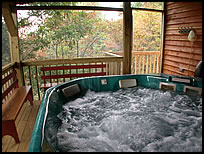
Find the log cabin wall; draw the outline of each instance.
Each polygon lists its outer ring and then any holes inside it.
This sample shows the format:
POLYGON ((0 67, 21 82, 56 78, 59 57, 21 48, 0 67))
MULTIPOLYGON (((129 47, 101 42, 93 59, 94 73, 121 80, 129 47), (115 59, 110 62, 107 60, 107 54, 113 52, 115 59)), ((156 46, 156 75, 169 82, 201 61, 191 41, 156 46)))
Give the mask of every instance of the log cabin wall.
POLYGON ((202 61, 202 2, 164 2, 165 17, 164 41, 163 56, 162 73, 173 75, 189 76, 193 77, 194 75, 196 66, 201 59, 202 61), (183 34, 178 32, 178 27, 192 27, 195 29, 197 36, 197 40, 194 42, 190 42, 188 39, 188 34, 183 34), (183 68, 183 71, 179 70, 183 68))

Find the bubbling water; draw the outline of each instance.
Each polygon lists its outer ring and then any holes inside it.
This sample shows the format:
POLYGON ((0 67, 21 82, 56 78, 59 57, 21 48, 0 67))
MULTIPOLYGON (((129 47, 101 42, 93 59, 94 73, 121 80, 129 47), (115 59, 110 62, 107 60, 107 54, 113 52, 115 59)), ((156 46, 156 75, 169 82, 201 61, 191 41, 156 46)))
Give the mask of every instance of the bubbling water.
POLYGON ((57 137, 58 143, 58 151, 71 151, 98 152, 104 152, 108 151, 113 152, 132 152, 130 151, 142 152, 198 152, 202 151, 202 97, 196 97, 192 98, 186 95, 179 95, 174 92, 164 91, 139 87, 122 89, 115 92, 98 92, 88 91, 84 97, 75 100, 67 103, 63 107, 64 111, 58 114, 58 118, 62 120, 62 124, 58 129, 57 137))

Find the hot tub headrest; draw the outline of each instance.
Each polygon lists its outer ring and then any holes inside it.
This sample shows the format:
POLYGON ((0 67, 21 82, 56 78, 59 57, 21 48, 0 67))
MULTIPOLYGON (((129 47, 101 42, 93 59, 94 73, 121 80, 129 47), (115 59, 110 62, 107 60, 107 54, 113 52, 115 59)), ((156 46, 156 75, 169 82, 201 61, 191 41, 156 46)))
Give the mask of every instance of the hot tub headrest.
POLYGON ((77 84, 73 84, 73 85, 63 88, 62 91, 65 97, 68 98, 75 95, 76 93, 77 95, 80 91, 79 85, 77 84))
POLYGON ((123 80, 119 80, 119 84, 120 88, 126 88, 133 87, 137 86, 137 82, 136 79, 125 79, 123 80))

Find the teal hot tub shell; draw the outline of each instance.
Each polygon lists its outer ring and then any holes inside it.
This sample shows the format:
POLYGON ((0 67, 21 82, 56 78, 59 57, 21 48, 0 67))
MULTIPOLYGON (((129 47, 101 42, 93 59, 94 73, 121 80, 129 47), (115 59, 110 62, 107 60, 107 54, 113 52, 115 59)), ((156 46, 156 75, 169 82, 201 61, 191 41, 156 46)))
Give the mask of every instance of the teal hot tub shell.
POLYGON ((45 128, 46 124, 53 125, 52 130, 57 133, 57 129, 60 124, 60 120, 57 118, 57 114, 59 114, 62 110, 62 105, 67 102, 76 98, 84 95, 88 89, 96 92, 107 91, 116 91, 120 89, 120 81, 131 79, 136 79, 137 85, 143 87, 157 89, 161 89, 161 84, 162 82, 165 88, 165 85, 175 85, 175 91, 179 93, 188 93, 193 91, 200 90, 198 95, 202 95, 202 79, 200 78, 185 77, 179 76, 171 76, 166 74, 162 74, 158 73, 160 74, 130 75, 104 76, 98 77, 81 78, 77 79, 49 88, 45 93, 42 100, 37 117, 33 131, 29 147, 29 152, 41 152, 43 145, 47 145, 52 151, 56 151, 56 146, 57 148, 56 141, 56 136, 49 134, 49 128, 45 128), (65 97, 62 89, 69 87, 77 84, 81 92, 68 97, 65 97))

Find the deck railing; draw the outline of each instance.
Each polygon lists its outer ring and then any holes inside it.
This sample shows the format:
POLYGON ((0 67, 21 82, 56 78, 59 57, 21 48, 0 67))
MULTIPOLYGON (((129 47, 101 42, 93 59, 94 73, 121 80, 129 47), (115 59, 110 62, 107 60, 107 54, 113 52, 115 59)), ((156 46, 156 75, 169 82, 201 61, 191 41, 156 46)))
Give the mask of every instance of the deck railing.
MULTIPOLYGON (((106 64, 106 68, 105 69, 106 75, 120 75, 121 73, 122 57, 118 56, 119 57, 112 57, 107 57, 87 58, 66 59, 58 59, 48 60, 24 61, 20 63, 23 67, 23 76, 25 84, 26 85, 31 85, 33 90, 34 100, 41 100, 43 96, 44 92, 44 90, 40 88, 40 85, 44 82, 41 78, 42 72, 40 69, 41 67, 50 66, 66 66, 83 65, 106 64)), ((49 73, 53 75, 57 74, 72 73, 76 74, 78 70, 73 69, 69 72, 65 72, 62 70, 50 71, 49 73)), ((81 71, 89 73, 95 73, 98 71, 97 68, 88 68, 81 71)), ((58 80, 57 82, 66 82, 76 78, 65 78, 67 79, 58 80)), ((50 82, 56 82, 55 78, 50 82)))
POLYGON ((2 103, 4 103, 7 98, 13 93, 15 87, 12 86, 14 82, 14 79, 12 78, 8 80, 5 78, 7 78, 14 73, 15 66, 15 62, 11 63, 2 67, 2 103))
MULTIPOLYGON (((40 88, 40 85, 44 82, 41 78, 42 73, 41 68, 41 67, 50 66, 63 66, 84 65, 105 64, 106 66, 105 71, 107 76, 108 75, 118 75, 122 74, 122 62, 123 60, 122 53, 120 52, 116 54, 108 53, 106 53, 106 57, 88 58, 65 59, 42 60, 28 61, 22 61, 21 64, 23 68, 23 80, 26 86, 27 85, 31 85, 33 90, 34 100, 41 100, 43 96, 44 92, 44 90, 40 88)), ((145 51, 134 51, 132 54, 132 74, 138 74, 155 73, 159 73, 160 61, 160 52, 158 51, 153 51, 149 52, 145 51)), ((12 63, 2 68, 2 78, 4 78, 11 73, 14 68, 15 64, 16 63, 12 63)), ((95 73, 98 71, 97 68, 91 68, 85 70, 81 70, 85 72, 88 73, 95 73)), ((48 72, 53 75, 57 74, 61 74, 68 73, 60 70, 55 70, 57 71, 52 71, 48 72)), ((7 89, 11 83, 12 85, 12 81, 10 81, 2 87, 2 93, 7 89)), ((67 79, 58 80, 57 82, 66 82, 75 78, 65 78, 67 79)), ((72 69, 69 73, 77 73, 77 70, 72 69)), ((8 95, 12 94, 12 89, 11 91, 8 95)), ((57 81, 55 80, 54 80, 50 82, 55 82, 57 81)))
POLYGON ((142 74, 155 73, 159 73, 160 61, 160 51, 135 51, 133 52, 132 53, 132 73, 135 74, 142 74))
MULTIPOLYGON (((160 51, 132 51, 132 60, 131 73, 134 74, 140 74, 155 73, 159 73, 160 69, 160 51)), ((114 52, 110 51, 106 53, 106 55, 119 56, 123 56, 123 52, 122 51, 114 52)))

